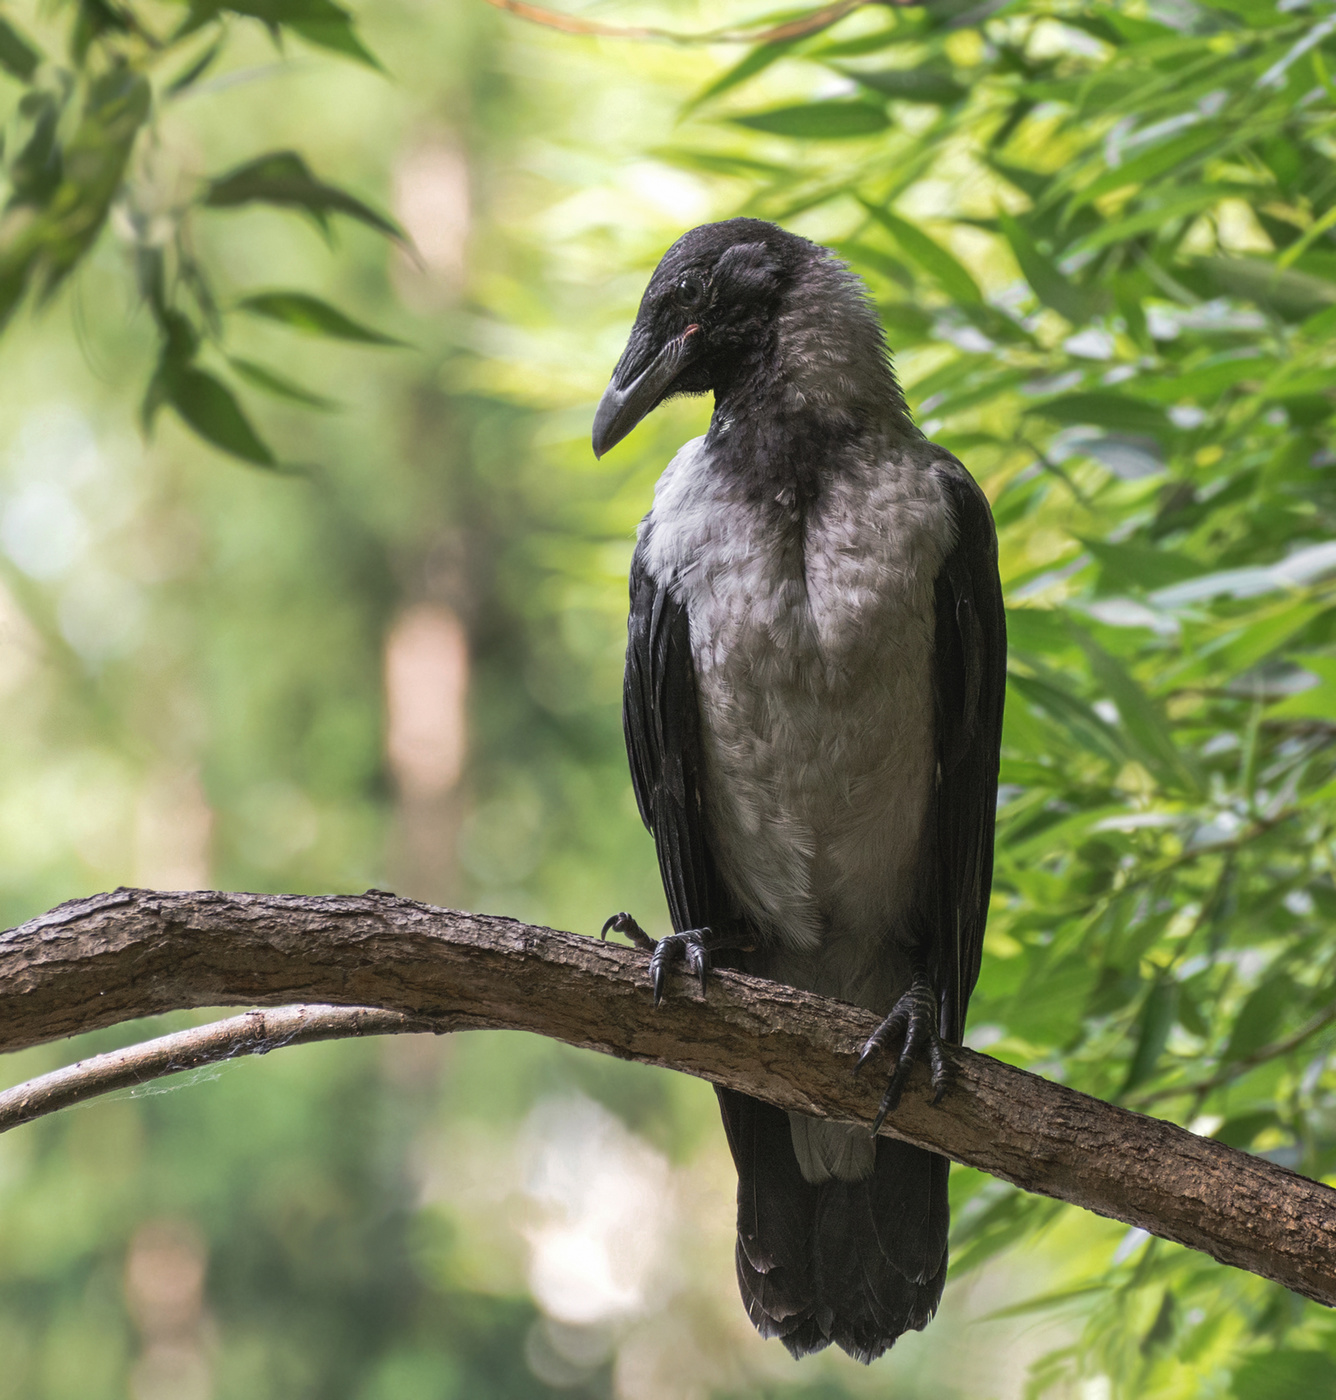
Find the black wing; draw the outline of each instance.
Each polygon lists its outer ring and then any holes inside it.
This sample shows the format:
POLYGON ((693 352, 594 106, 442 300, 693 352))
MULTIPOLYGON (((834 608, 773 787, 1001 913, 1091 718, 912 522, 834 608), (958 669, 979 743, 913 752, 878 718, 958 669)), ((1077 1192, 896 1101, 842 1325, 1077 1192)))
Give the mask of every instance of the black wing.
POLYGON ((958 537, 936 580, 935 708, 938 770, 936 813, 935 926, 941 932, 934 946, 943 1038, 956 1043, 962 1038, 967 1003, 978 976, 992 877, 995 819, 1006 670, 1006 625, 998 567, 996 533, 987 498, 960 464, 946 459, 934 467, 946 489, 958 537))
POLYGON ((654 836, 662 879, 675 931, 708 927, 720 933, 727 906, 705 839, 702 793, 702 758, 697 694, 686 610, 672 595, 667 585, 651 577, 645 565, 643 541, 633 556, 630 577, 630 607, 624 687, 623 720, 634 791, 642 819, 654 836))

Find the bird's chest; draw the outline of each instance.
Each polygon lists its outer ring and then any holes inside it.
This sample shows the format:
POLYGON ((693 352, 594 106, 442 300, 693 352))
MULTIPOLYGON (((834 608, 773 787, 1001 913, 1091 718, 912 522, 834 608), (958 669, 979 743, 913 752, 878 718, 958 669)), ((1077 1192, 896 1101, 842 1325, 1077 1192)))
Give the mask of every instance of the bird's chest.
MULTIPOLYGON (((698 538, 682 553, 677 590, 688 611, 700 709, 711 839, 723 877, 740 904, 778 945, 802 956, 825 956, 851 938, 862 948, 895 934, 909 901, 934 768, 932 673, 935 624, 934 585, 952 530, 933 478, 924 472, 880 470, 829 485, 805 516, 723 500, 698 517, 698 538)), ((846 958, 838 975, 791 973, 786 979, 853 996, 846 958)))

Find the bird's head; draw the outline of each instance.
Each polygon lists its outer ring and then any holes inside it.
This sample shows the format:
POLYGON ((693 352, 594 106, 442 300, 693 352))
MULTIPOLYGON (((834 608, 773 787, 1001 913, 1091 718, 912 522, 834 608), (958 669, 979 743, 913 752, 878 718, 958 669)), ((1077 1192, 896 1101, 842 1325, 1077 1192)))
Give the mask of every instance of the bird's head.
POLYGON ((671 396, 721 391, 772 339, 789 291, 815 267, 833 261, 821 247, 761 220, 740 218, 694 228, 669 248, 649 282, 627 344, 598 407, 593 425, 593 448, 598 457, 626 436, 642 418, 671 396))

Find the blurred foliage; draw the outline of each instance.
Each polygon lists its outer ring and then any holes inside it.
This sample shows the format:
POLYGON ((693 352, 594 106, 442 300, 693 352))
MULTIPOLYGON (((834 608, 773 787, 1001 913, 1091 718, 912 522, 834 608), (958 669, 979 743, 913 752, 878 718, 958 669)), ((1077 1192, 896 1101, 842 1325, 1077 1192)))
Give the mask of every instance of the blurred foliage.
POLYGON ((232 309, 248 310, 308 331, 382 344, 387 340, 309 294, 268 291, 227 307, 218 298, 216 271, 197 252, 192 226, 202 212, 262 203, 304 213, 329 238, 335 213, 396 239, 403 236, 394 222, 337 186, 316 178, 300 153, 270 150, 222 174, 193 180, 187 188, 165 189, 154 180, 154 146, 160 123, 226 56, 231 27, 249 19, 265 26, 278 46, 291 36, 378 68, 377 61, 359 38, 351 15, 331 0, 253 0, 249 3, 117 4, 107 0, 72 0, 54 11, 66 21, 61 57, 48 59, 40 44, 14 21, 0 14, 0 70, 23 88, 8 115, 0 168, 0 331, 26 297, 48 302, 92 251, 109 217, 119 217, 132 242, 134 277, 157 330, 157 361, 141 406, 146 430, 165 405, 211 445, 258 466, 277 466, 275 454, 254 428, 223 373, 205 367, 210 360, 271 395, 317 408, 330 405, 277 370, 228 355, 224 339, 225 315, 232 309))
MULTIPOLYGON (((722 122, 814 142, 805 149, 684 144, 683 163, 772 156, 775 174, 757 181, 750 207, 782 220, 840 204, 848 210, 837 246, 873 280, 925 431, 969 463, 993 499, 1010 608, 1011 661, 995 896, 973 1021, 973 1043, 1102 1097, 1176 1116, 1203 1132, 1321 1178, 1336 1172, 1332 840, 1336 812, 1333 419, 1336 408, 1336 147, 1332 146, 1336 16, 1326 6, 1225 0, 1168 6, 1007 4, 983 22, 947 3, 887 14, 857 35, 826 36, 745 60, 709 94, 722 122), (761 64, 796 57, 841 75, 848 92, 759 108, 747 85, 761 64), (857 137, 837 149, 814 138, 857 137)), ((1173 1247, 1131 1237, 1111 1261, 1086 1256, 1061 1295, 1030 1306, 1077 1309, 1081 1335, 1033 1368, 1030 1395, 1102 1378, 1118 1395, 1326 1393, 1336 1373, 1331 1315, 1173 1247)), ((956 1270, 1053 1225, 1059 1207, 957 1174, 956 1270)))
MULTIPOLYGON (((1333 822, 1336 817, 1336 235, 1336 12, 1291 0, 871 5, 824 30, 738 52, 573 39, 472 9, 400 1, 349 15, 333 4, 82 4, 0 13, 0 98, 7 106, 0 426, 0 918, 16 922, 70 895, 200 862, 213 884, 320 890, 399 882, 416 816, 381 758, 383 637, 408 605, 448 606, 465 621, 470 653, 469 765, 438 850, 452 900, 584 930, 615 908, 660 909, 653 859, 629 798, 616 709, 630 536, 663 463, 709 407, 672 404, 601 464, 587 450, 588 417, 651 266, 684 225, 746 211, 836 246, 870 282, 919 421, 985 484, 999 525, 1012 654, 995 897, 969 1037, 979 1049, 1336 1181, 1333 822), (173 426, 145 449, 133 424, 145 380, 149 398, 214 445, 255 463, 313 463, 299 481, 226 468, 173 426), (422 187, 474 205, 466 256, 432 242, 453 216, 422 187), (260 437, 231 385, 279 394, 260 437), (10 313, 67 288, 42 321, 10 313), (317 240, 342 223, 349 240, 329 259, 317 240)), ((1189 1252, 957 1169, 952 1287, 940 1319, 867 1374, 828 1356, 795 1367, 752 1338, 731 1290, 728 1166, 704 1086, 514 1036, 297 1050, 167 1095, 98 1105, 0 1141, 0 1396, 199 1395, 793 1396, 908 1395, 1261 1398, 1336 1392, 1336 1330, 1325 1310, 1189 1252), (205 1258, 204 1309, 178 1336, 145 1304, 144 1259, 185 1276, 205 1258), (641 1272, 598 1276, 624 1236, 641 1272)), ((14 1079, 67 1057, 50 1048, 16 1058, 14 1079)), ((725 5, 691 14, 701 29, 740 18, 725 5)))

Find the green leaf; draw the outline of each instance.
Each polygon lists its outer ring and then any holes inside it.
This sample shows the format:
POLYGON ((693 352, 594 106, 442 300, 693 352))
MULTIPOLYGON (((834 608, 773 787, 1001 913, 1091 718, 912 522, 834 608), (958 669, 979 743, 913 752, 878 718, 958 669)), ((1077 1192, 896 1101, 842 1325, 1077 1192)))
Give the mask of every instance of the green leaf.
POLYGON ((1165 784, 1197 794, 1201 788, 1200 774, 1177 745, 1167 720, 1119 660, 1099 646, 1083 629, 1073 627, 1073 632, 1086 654, 1094 677, 1118 710, 1123 729, 1129 738, 1134 755, 1165 784))
POLYGON ((685 103, 681 110, 680 117, 685 118, 707 103, 763 71, 790 51, 796 41, 790 40, 771 44, 761 45, 748 52, 740 61, 702 89, 685 103))
POLYGON ((226 11, 259 20, 275 33, 284 27, 313 44, 359 61, 381 72, 383 67, 357 36, 353 15, 332 0, 192 0, 190 17, 182 32, 187 33, 226 11))
POLYGON ((1213 404, 1228 390, 1242 384, 1268 381, 1277 366, 1277 361, 1269 356, 1250 353, 1229 352, 1215 357, 1179 375, 1166 374, 1142 375, 1134 382, 1137 395, 1157 403, 1174 404, 1189 399, 1213 404))
POLYGON ((1299 1397, 1316 1398, 1336 1394, 1336 1362, 1327 1353, 1315 1350, 1280 1349, 1262 1352, 1247 1358, 1234 1374, 1231 1394, 1235 1400, 1295 1400, 1299 1397))
POLYGON ((955 256, 919 229, 888 209, 875 206, 865 201, 860 201, 867 213, 894 237, 904 253, 933 277, 953 300, 961 303, 982 304, 982 295, 976 282, 955 256))
POLYGON ((1226 643, 1211 653, 1210 662, 1217 675, 1224 677, 1236 676, 1272 656, 1312 622, 1330 613, 1330 603, 1322 599, 1314 600, 1301 596, 1267 609, 1262 617, 1252 622, 1226 643))
POLYGON ((331 411, 339 407, 336 401, 310 391, 277 371, 245 358, 229 356, 228 361, 235 372, 256 387, 277 397, 323 411, 331 411))
POLYGON ((1011 215, 1000 213, 999 226, 1010 244, 1023 274, 1040 301, 1056 311, 1074 325, 1083 325, 1095 312, 1097 299, 1070 282, 1053 261, 1040 251, 1024 228, 1011 215))
POLYGON ((1178 992, 1177 983, 1167 979, 1156 982, 1147 994, 1138 1018, 1136 1047, 1120 1091, 1124 1095, 1143 1083, 1154 1074, 1176 1017, 1178 992))
POLYGON ((1130 185, 1138 185, 1171 170, 1178 179, 1190 167, 1190 158, 1208 150, 1215 143, 1226 144, 1229 134, 1216 123, 1208 123, 1155 145, 1122 164, 1109 169, 1081 189, 1073 198, 1072 209, 1095 201, 1105 194, 1130 185))
POLYGON ((278 464, 275 455, 254 430, 232 392, 214 376, 194 366, 170 363, 161 370, 161 397, 163 402, 172 406, 184 421, 207 441, 227 453, 255 465, 273 467, 278 464))
POLYGON ((1113 543, 1080 536, 1081 542, 1101 566, 1102 582, 1119 589, 1148 590, 1170 586, 1200 574, 1200 564, 1171 550, 1150 548, 1140 545, 1113 543))
POLYGON ((1021 1302, 1000 1308, 978 1316, 978 1322, 983 1323, 1023 1316, 1036 1312, 1045 1312, 1072 1302, 1089 1299, 1093 1295, 1106 1293, 1108 1285, 1099 1283, 1079 1286, 1034 1296, 1021 1302))
POLYGON ((42 52, 8 20, 0 15, 0 69, 25 82, 29 81, 42 60, 42 52))
POLYGON ((1287 1010, 1297 1002, 1297 990, 1291 978, 1282 973, 1268 978, 1256 987, 1243 1004, 1235 1018, 1228 1042, 1221 1057, 1224 1064, 1245 1058, 1269 1043, 1274 1038, 1287 1010))
POLYGON ((241 300, 237 305, 240 310, 281 323, 305 332, 364 344, 403 347, 406 343, 361 324, 321 299, 309 294, 298 292, 277 291, 252 295, 241 300))
POLYGON ((1200 258, 1196 264, 1222 292, 1252 300, 1286 318, 1303 319, 1319 309, 1336 303, 1336 283, 1293 269, 1280 270, 1275 264, 1256 258, 1216 258, 1200 258))
POLYGON ((1096 753, 1117 767, 1122 767, 1129 755, 1121 736, 1088 705, 1077 697, 1055 679, 1041 675, 1027 676, 1012 672, 1009 676, 1009 687, 1041 710, 1055 723, 1067 731, 1077 748, 1096 753))
POLYGON ((1288 697, 1267 709, 1266 716, 1269 720, 1320 719, 1336 723, 1336 656, 1302 655, 1291 658, 1318 679, 1317 685, 1288 697))
POLYGON ((1278 1119, 1274 1109, 1257 1109, 1232 1116, 1210 1135, 1218 1141, 1241 1150, 1248 1150, 1259 1133, 1277 1125, 1278 1119))
POLYGON ((1179 221, 1217 205, 1227 198, 1251 193, 1238 187, 1221 184, 1198 186, 1176 192, 1146 205, 1139 202, 1135 211, 1110 221, 1081 239, 1071 251, 1092 252, 1113 244, 1127 241, 1142 234, 1176 228, 1179 221))
POLYGON ((201 202, 209 208, 232 208, 254 203, 263 203, 298 209, 311 215, 324 229, 331 214, 341 214, 354 219, 395 240, 406 243, 407 237, 392 220, 339 188, 318 180, 312 173, 301 155, 291 150, 267 153, 209 182, 201 202))
POLYGON ((891 124, 889 118, 881 106, 858 100, 840 100, 782 107, 729 119, 733 124, 774 135, 797 139, 814 139, 821 140, 857 138, 881 132, 891 124))
POLYGON ((1172 429, 1162 409, 1145 401, 1109 391, 1088 391, 1065 394, 1037 402, 1031 411, 1065 424, 1085 424, 1109 428, 1132 434, 1142 433, 1160 437, 1172 429))
POLYGON ((167 85, 165 92, 168 97, 174 97, 184 92, 194 85, 209 69, 220 55, 225 45, 225 39, 220 37, 204 49, 202 53, 176 78, 167 85))
POLYGON ((895 44, 912 40, 919 26, 911 22, 906 24, 903 10, 894 24, 886 28, 853 38, 826 43, 807 51, 805 57, 824 60, 836 57, 853 57, 880 51, 895 44))
POLYGON ((832 65, 836 72, 870 90, 892 99, 934 105, 950 105, 967 95, 968 90, 955 81, 947 68, 930 66, 869 71, 850 69, 832 65))
POLYGON ((130 152, 151 105, 151 90, 143 75, 117 65, 94 80, 88 88, 77 123, 62 151, 56 144, 57 125, 63 114, 49 93, 29 93, 20 105, 21 111, 35 119, 35 131, 15 163, 14 203, 29 205, 34 214, 12 222, 0 242, 0 327, 14 310, 28 287, 34 288, 40 301, 48 300, 96 242, 121 184, 130 152))

